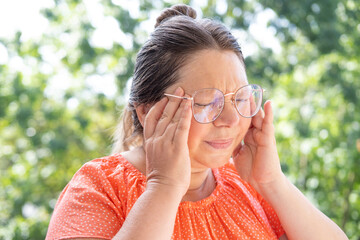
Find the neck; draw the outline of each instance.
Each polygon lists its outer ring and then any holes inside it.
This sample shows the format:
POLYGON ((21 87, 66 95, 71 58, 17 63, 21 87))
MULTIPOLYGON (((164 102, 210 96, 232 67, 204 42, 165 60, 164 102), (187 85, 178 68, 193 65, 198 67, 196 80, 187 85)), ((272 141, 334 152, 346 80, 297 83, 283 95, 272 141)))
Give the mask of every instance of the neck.
POLYGON ((215 178, 214 177, 210 168, 206 169, 196 170, 192 169, 191 180, 189 188, 187 192, 184 196, 182 200, 183 201, 198 201, 207 197, 211 195, 214 190, 216 186, 215 178))
MULTIPOLYGON (((214 190, 216 186, 216 182, 211 169, 209 168, 199 168, 195 169, 192 169, 191 176, 190 184, 189 188, 187 192, 183 197, 182 201, 198 201, 207 197, 211 195, 214 190)), ((143 147, 139 147, 134 149, 127 152, 123 153, 123 156, 136 168, 146 176, 146 166, 145 153, 143 147)))

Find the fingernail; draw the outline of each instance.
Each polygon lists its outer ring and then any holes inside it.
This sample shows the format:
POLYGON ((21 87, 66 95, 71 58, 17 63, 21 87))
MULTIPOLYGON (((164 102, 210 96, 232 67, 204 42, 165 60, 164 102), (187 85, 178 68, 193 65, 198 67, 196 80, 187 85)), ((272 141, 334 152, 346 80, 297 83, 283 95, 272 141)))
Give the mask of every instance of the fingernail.
POLYGON ((177 95, 179 95, 183 92, 182 91, 181 87, 177 87, 175 91, 176 96, 177 95))

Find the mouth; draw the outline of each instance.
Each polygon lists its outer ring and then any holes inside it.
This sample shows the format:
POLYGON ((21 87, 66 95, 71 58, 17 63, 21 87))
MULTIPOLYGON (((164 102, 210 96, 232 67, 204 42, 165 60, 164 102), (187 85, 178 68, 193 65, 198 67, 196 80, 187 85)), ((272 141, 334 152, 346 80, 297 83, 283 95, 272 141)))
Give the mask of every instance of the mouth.
POLYGON ((232 144, 233 143, 233 139, 232 138, 230 139, 222 139, 209 141, 205 141, 205 143, 206 143, 210 146, 215 149, 225 149, 229 148, 232 144))

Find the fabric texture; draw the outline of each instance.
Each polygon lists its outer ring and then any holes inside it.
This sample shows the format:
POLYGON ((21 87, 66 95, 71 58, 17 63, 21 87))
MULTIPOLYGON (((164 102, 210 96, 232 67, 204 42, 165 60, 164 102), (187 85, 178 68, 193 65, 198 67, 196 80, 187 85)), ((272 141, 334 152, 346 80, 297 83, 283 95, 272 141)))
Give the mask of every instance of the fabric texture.
MULTIPOLYGON (((105 239, 111 239, 118 232, 134 204, 145 189, 146 183, 146 177, 124 158, 119 154, 93 160, 85 164, 74 176, 62 192, 57 202, 50 222, 46 240, 87 237, 105 239)), ((212 194, 205 199, 195 202, 183 202, 179 205, 172 239, 278 239, 284 232, 276 214, 270 205, 247 183, 239 177, 233 165, 229 163, 217 169, 212 169, 217 185, 212 194)))

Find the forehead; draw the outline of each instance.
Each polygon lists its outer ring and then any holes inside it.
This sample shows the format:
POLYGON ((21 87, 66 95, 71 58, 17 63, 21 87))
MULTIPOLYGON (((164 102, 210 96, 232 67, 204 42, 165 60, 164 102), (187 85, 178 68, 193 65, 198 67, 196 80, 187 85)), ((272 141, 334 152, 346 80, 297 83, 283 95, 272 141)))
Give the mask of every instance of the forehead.
POLYGON ((197 52, 187 60, 185 66, 179 70, 179 80, 176 85, 182 87, 186 93, 191 94, 195 91, 204 88, 217 88, 226 93, 235 91, 242 86, 248 84, 245 69, 239 58, 233 51, 217 50, 203 50, 197 52))

